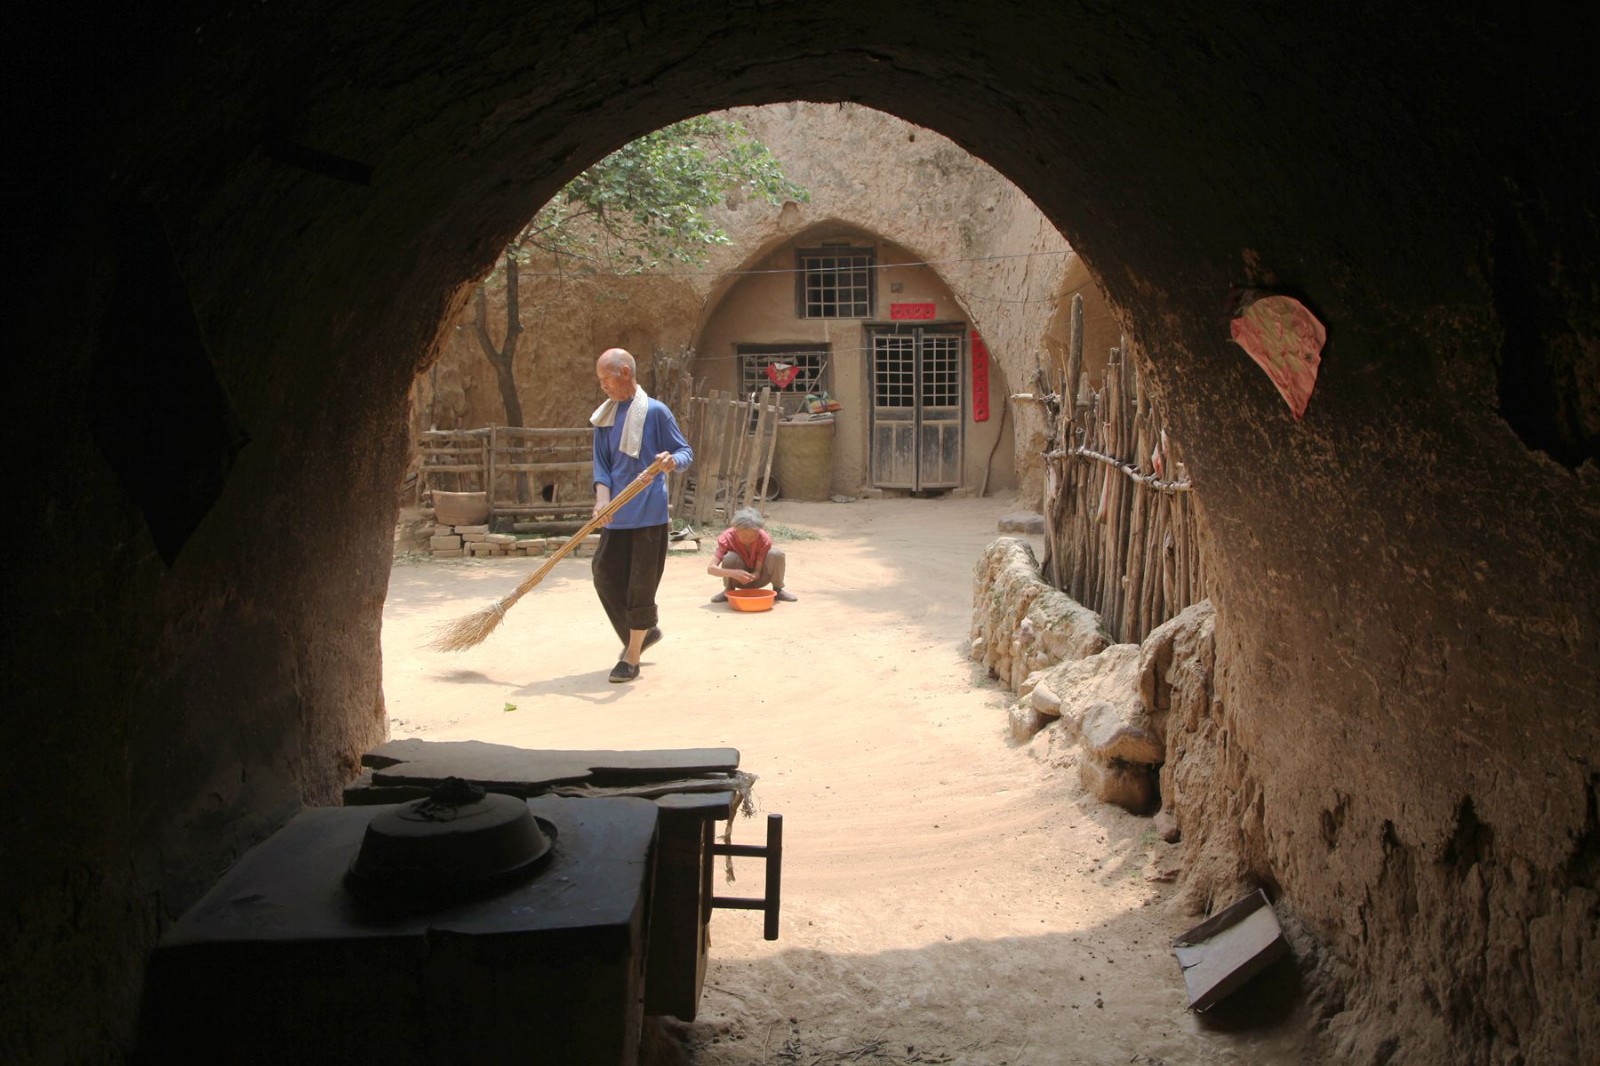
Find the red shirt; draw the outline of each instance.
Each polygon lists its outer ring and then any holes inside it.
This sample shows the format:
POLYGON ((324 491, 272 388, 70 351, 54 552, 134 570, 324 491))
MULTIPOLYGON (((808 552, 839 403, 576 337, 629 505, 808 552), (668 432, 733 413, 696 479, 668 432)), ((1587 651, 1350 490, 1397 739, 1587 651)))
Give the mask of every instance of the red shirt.
POLYGON ((737 539, 736 526, 726 530, 717 537, 714 564, 721 562, 726 554, 731 552, 741 560, 742 568, 754 574, 759 572, 773 543, 769 534, 763 530, 756 530, 757 537, 755 543, 748 549, 742 548, 737 539))

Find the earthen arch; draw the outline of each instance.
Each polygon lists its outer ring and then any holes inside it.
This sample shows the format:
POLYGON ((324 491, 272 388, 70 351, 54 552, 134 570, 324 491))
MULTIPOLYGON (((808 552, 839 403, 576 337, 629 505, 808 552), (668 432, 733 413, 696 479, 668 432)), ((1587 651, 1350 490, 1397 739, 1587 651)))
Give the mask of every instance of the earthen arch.
POLYGON ((537 205, 587 164, 629 139, 694 111, 798 97, 860 101, 945 133, 1017 182, 1092 266, 1129 322, 1190 455, 1215 562, 1220 702, 1238 759, 1218 781, 1215 816, 1240 825, 1243 865, 1271 881, 1349 979, 1351 1057, 1571 1059, 1598 1041, 1594 798, 1600 785, 1597 419, 1595 125, 1581 100, 1593 15, 1546 39, 1494 17, 1399 3, 1356 20, 1334 9, 1269 18, 1252 5, 1187 12, 1074 5, 928 3, 916 11, 825 0, 802 7, 516 5, 492 0, 439 11, 423 3, 253 8, 190 25, 158 11, 77 27, 72 64, 43 47, 17 71, 20 140, 45 148, 18 179, 12 253, 37 271, 23 311, 13 433, 29 470, 16 503, 38 539, 72 566, 13 570, 5 635, 17 705, 7 717, 5 778, 31 812, 5 829, 19 923, 0 970, 35 975, 4 1007, 15 1060, 104 1058, 128 1042, 143 959, 163 920, 300 803, 329 801, 383 727, 376 634, 404 437, 406 388, 474 280, 537 205), (1305 421, 1293 422, 1260 373, 1225 340, 1231 291, 1284 286, 1304 294, 1331 328, 1323 372, 1305 421), (1451 844, 1464 798, 1494 844, 1467 869, 1451 844), (151 382, 197 382, 173 417, 151 382), (107 224, 130 209, 151 223, 111 243, 107 224), (1343 818, 1337 848, 1323 842, 1323 809, 1338 802, 1343 818))

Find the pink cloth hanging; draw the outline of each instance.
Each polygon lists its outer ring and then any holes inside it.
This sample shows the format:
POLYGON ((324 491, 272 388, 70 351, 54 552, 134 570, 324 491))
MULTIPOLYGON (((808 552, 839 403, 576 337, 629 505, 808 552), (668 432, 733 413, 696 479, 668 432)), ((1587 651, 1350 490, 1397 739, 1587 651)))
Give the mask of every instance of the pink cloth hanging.
POLYGON ((1284 295, 1269 295, 1248 302, 1231 322, 1231 336, 1262 368, 1284 398, 1296 420, 1302 419, 1315 385, 1320 363, 1320 353, 1326 341, 1326 329, 1299 300, 1284 295))

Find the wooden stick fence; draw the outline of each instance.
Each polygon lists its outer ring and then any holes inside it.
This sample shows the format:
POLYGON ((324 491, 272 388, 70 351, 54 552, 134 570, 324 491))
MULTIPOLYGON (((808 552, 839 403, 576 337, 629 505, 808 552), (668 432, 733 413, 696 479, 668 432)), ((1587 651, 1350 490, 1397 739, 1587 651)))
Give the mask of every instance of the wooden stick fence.
POLYGON ((1057 448, 1046 453, 1047 579, 1079 602, 1097 611, 1116 640, 1138 643, 1157 626, 1204 596, 1204 571, 1191 488, 1177 443, 1167 435, 1163 416, 1142 383, 1126 342, 1112 350, 1099 391, 1092 390, 1082 357, 1083 317, 1081 296, 1074 296, 1067 371, 1056 429, 1057 448))
MULTIPOLYGON (((532 428, 495 426, 469 430, 424 431, 418 440, 418 497, 431 490, 489 493, 490 517, 525 517, 588 514, 592 508, 592 428, 532 428)), ((684 406, 682 427, 696 455, 690 472, 669 474, 669 498, 673 515, 702 530, 727 519, 739 508, 758 504, 764 512, 781 411, 770 389, 743 399, 716 391, 705 397, 691 397, 684 406)))
POLYGON ((485 490, 485 476, 488 466, 487 452, 491 430, 484 428, 468 430, 423 431, 418 440, 418 475, 417 490, 419 495, 433 489, 461 492, 479 492, 485 490))
POLYGON ((672 513, 703 532, 720 521, 725 522, 738 509, 758 504, 764 511, 781 411, 770 389, 741 400, 731 393, 712 391, 709 396, 689 398, 684 414, 684 430, 696 457, 688 476, 679 476, 672 488, 672 513))
POLYGON ((589 514, 592 509, 592 427, 568 428, 532 428, 495 426, 469 430, 425 431, 418 438, 418 495, 433 490, 488 493, 491 516, 529 517, 589 514))
POLYGON ((490 506, 492 515, 532 516, 589 515, 593 507, 593 431, 591 426, 575 428, 492 427, 488 449, 488 482, 492 487, 490 506))

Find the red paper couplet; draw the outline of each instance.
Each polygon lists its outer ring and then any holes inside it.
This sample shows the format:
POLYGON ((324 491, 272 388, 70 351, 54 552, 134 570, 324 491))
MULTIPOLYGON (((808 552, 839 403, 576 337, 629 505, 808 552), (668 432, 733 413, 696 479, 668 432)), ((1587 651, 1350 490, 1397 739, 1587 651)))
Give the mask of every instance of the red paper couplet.
POLYGON ((972 330, 971 335, 971 363, 972 369, 971 382, 973 421, 984 422, 989 419, 989 353, 977 330, 972 330))
POLYGON ((935 318, 936 304, 932 302, 924 303, 890 303, 890 320, 931 320, 935 318))

